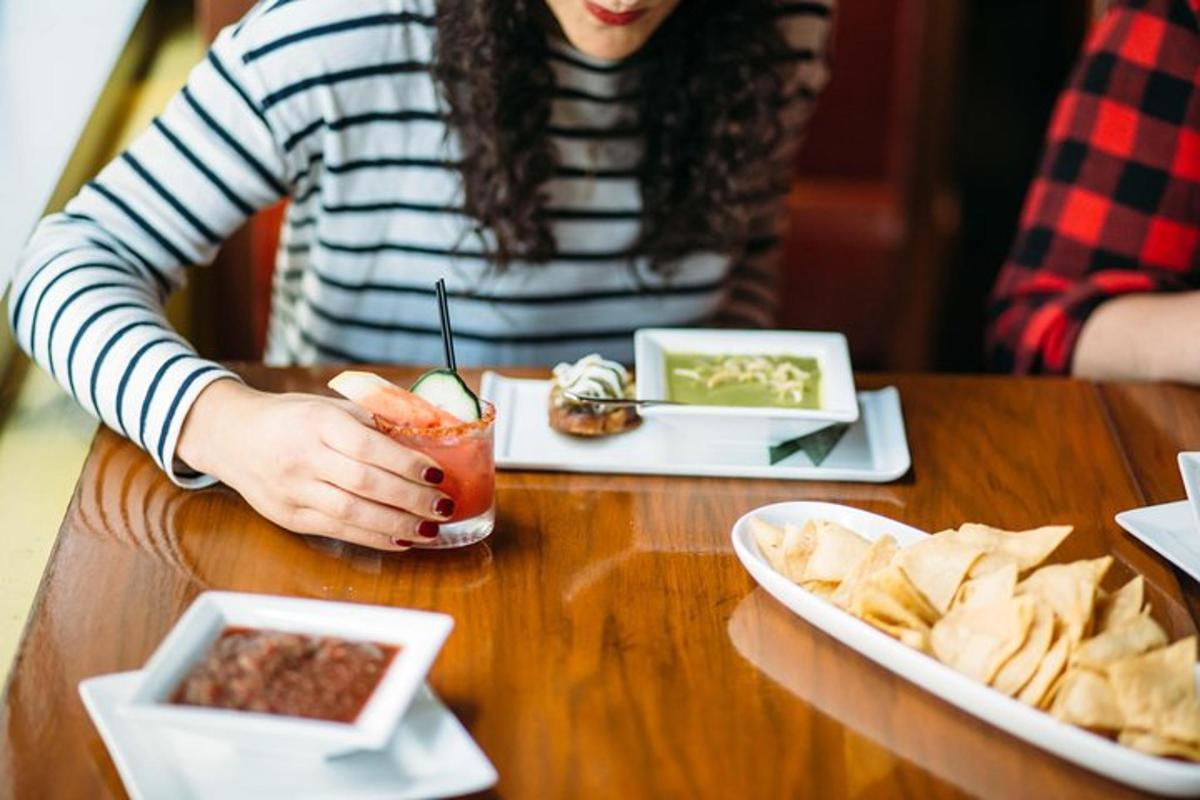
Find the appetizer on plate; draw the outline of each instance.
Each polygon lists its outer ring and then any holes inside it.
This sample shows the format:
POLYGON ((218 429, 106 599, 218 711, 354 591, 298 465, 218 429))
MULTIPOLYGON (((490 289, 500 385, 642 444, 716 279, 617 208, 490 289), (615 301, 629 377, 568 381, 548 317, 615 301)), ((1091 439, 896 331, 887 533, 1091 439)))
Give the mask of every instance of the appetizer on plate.
POLYGON ((631 373, 619 363, 591 354, 574 363, 561 363, 554 368, 554 376, 549 402, 549 422, 554 430, 574 436, 595 437, 616 434, 635 428, 642 421, 634 406, 611 407, 573 400, 569 395, 615 399, 632 399, 633 385, 631 373))

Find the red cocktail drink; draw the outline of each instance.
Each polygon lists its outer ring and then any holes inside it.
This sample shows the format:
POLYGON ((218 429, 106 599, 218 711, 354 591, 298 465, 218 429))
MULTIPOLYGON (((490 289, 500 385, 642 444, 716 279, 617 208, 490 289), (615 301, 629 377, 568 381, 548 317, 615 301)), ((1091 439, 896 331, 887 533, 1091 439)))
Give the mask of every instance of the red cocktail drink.
POLYGON ((495 472, 493 442, 495 407, 485 401, 479 401, 483 412, 481 419, 447 427, 425 428, 400 427, 376 414, 375 421, 377 427, 403 445, 427 455, 440 465, 446 477, 439 487, 455 501, 455 512, 449 522, 442 523, 439 536, 430 542, 420 542, 415 546, 429 548, 445 548, 469 545, 486 538, 493 530, 495 517, 494 500, 495 472))

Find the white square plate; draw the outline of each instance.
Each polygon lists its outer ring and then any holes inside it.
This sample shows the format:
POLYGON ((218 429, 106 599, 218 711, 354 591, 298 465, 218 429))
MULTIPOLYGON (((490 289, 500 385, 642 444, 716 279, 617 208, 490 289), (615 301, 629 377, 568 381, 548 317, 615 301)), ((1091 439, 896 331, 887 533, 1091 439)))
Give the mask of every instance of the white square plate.
POLYGON ((424 679, 454 624, 452 618, 443 614, 361 604, 230 592, 205 592, 196 599, 149 659, 125 712, 136 721, 217 736, 246 749, 268 749, 326 755, 360 749, 380 749, 387 743, 413 696, 424 679), (353 724, 233 710, 176 705, 166 700, 188 672, 225 628, 233 626, 377 642, 401 648, 353 724))
POLYGON ((894 481, 906 474, 911 465, 899 395, 895 387, 860 393, 861 415, 820 466, 815 466, 803 451, 771 466, 766 442, 740 439, 725 426, 715 426, 703 435, 684 435, 658 418, 647 419, 634 430, 617 435, 590 439, 565 435, 551 429, 548 421, 549 381, 508 378, 488 371, 482 378, 481 396, 496 405, 495 455, 498 468, 591 473, 678 475, 865 482, 876 483, 894 481))
POLYGON ((829 519, 873 540, 890 533, 903 548, 930 534, 885 517, 851 507, 821 502, 795 502, 770 505, 754 510, 737 521, 732 531, 732 543, 739 559, 754 578, 772 596, 814 626, 900 676, 957 707, 1017 737, 1090 770, 1135 787, 1173 796, 1194 796, 1200 793, 1200 765, 1146 755, 1087 731, 1059 721, 966 676, 906 645, 797 585, 771 567, 759 551, 747 521, 754 515, 778 525, 802 525, 810 519, 829 519))
POLYGON ((1143 507, 1116 514, 1115 521, 1129 533, 1197 581, 1200 581, 1200 452, 1180 452, 1177 459, 1188 500, 1143 507))
POLYGON ((843 334, 833 333, 773 330, 679 329, 639 329, 635 335, 637 398, 642 399, 668 399, 666 356, 671 353, 718 355, 785 355, 816 359, 820 370, 820 390, 819 407, 815 409, 763 407, 687 405, 646 407, 643 416, 662 419, 690 429, 702 430, 707 425, 736 426, 776 442, 796 437, 836 422, 850 423, 858 419, 859 411, 847 342, 843 334))
POLYGON ((495 785, 498 776, 493 766, 454 715, 423 685, 385 749, 326 760, 244 752, 226 741, 193 734, 169 732, 164 736, 120 713, 142 679, 138 671, 91 678, 80 683, 81 698, 112 757, 126 789, 133 800, 207 800, 211 798, 222 800, 369 800, 454 797, 482 791, 495 785))
POLYGON ((1185 500, 1124 511, 1116 515, 1115 521, 1134 537, 1168 560, 1195 580, 1200 581, 1200 532, 1197 528, 1194 511, 1189 501, 1185 500))
POLYGON ((1196 526, 1200 530, 1200 452, 1180 452, 1177 457, 1178 464, 1188 499, 1191 505, 1196 526))

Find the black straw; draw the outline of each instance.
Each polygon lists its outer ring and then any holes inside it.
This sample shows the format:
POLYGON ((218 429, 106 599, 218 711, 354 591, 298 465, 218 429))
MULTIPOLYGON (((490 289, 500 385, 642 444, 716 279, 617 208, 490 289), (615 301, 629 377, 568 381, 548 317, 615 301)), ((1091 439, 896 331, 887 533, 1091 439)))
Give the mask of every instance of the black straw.
POLYGON ((451 372, 457 372, 453 341, 453 335, 448 306, 445 283, 444 279, 439 279, 436 284, 436 290, 440 316, 442 336, 446 366, 451 372))

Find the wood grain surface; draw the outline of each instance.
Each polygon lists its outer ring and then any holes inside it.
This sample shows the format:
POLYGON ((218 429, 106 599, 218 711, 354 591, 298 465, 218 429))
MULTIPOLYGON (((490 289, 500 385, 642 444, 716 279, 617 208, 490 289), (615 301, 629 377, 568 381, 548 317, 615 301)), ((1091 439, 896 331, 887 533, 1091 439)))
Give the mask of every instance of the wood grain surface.
MULTIPOLYGON (((1159 504, 1187 499, 1176 459, 1179 452, 1200 450, 1200 389, 1176 385, 1123 383, 1101 385, 1100 391, 1115 432, 1140 495, 1138 506, 1159 504)), ((1175 570, 1193 618, 1200 619, 1200 586, 1182 571, 1175 570)), ((1146 553, 1153 552, 1143 546, 1146 553)))
MULTIPOLYGON (((460 551, 384 555, 290 534, 261 519, 227 488, 188 492, 175 489, 138 450, 107 430, 98 435, 65 519, 0 712, 0 793, 19 798, 124 796, 112 762, 77 697, 77 682, 89 676, 140 667, 198 591, 230 589, 434 609, 454 615, 456 627, 431 674, 431 684, 470 730, 500 772, 499 797, 788 797, 1127 796, 1135 793, 1014 739, 901 680, 802 622, 759 589, 736 560, 729 541, 730 526, 742 514, 762 504, 801 498, 849 503, 931 531, 973 520, 1017 528, 1062 521, 1077 526, 1060 559, 1114 554, 1113 586, 1139 571, 1147 577, 1157 614, 1174 638, 1196 631, 1171 569, 1116 529, 1112 515, 1143 502, 1104 400, 1091 384, 1052 379, 867 376, 860 387, 899 386, 915 468, 897 484, 876 485, 500 472, 498 476, 498 525, 489 541, 460 551)), ((237 367, 256 386, 274 390, 319 390, 330 371, 237 367)), ((412 379, 414 371, 380 369, 398 380, 412 379)))

